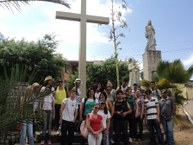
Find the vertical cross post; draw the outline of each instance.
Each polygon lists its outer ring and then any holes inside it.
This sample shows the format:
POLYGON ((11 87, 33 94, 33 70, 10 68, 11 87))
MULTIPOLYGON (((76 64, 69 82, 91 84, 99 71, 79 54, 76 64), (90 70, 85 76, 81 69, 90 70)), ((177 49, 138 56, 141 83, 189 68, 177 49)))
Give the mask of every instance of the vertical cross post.
POLYGON ((82 97, 86 97, 86 42, 87 42, 86 40, 87 36, 86 38, 87 31, 86 26, 87 22, 102 24, 108 24, 109 22, 109 18, 105 17, 94 16, 88 15, 86 13, 86 0, 81 0, 81 13, 79 14, 74 13, 62 12, 57 11, 56 14, 56 18, 59 19, 69 20, 76 21, 80 21, 80 40, 79 57, 79 73, 78 71, 79 76, 83 83, 82 83, 81 87, 82 97))

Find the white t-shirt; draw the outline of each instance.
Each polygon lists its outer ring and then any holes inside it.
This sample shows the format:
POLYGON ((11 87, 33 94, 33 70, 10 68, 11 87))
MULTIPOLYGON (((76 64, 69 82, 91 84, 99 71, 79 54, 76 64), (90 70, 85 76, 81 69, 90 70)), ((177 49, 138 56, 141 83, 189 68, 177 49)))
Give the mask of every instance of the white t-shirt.
POLYGON ((78 109, 78 105, 77 104, 76 99, 72 100, 69 98, 65 98, 62 103, 64 103, 65 107, 62 114, 62 119, 66 121, 73 122, 75 116, 74 116, 76 108, 77 109, 78 109))
POLYGON ((95 92, 95 99, 99 101, 99 97, 101 93, 102 92, 95 92))
MULTIPOLYGON (((53 110, 52 105, 54 101, 53 93, 52 93, 48 95, 43 98, 43 104, 42 109, 45 110, 52 110, 52 108, 53 110)), ((44 86, 43 86, 40 91, 41 92, 45 91, 46 87, 44 86)), ((54 89, 52 86, 51 90, 54 91, 54 89)))
POLYGON ((109 110, 107 114, 104 113, 104 110, 100 110, 99 109, 98 114, 102 116, 102 120, 104 128, 105 130, 107 127, 107 119, 111 118, 111 116, 109 110))

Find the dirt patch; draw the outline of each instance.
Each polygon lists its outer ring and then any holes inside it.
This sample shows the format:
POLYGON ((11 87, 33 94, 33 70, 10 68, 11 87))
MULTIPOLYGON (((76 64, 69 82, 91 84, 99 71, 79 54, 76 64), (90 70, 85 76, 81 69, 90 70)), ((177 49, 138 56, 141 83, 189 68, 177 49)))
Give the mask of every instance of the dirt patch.
POLYGON ((175 140, 176 144, 177 145, 193 145, 193 126, 189 121, 187 117, 184 113, 182 107, 178 107, 177 112, 176 118, 175 118, 174 135, 175 140))

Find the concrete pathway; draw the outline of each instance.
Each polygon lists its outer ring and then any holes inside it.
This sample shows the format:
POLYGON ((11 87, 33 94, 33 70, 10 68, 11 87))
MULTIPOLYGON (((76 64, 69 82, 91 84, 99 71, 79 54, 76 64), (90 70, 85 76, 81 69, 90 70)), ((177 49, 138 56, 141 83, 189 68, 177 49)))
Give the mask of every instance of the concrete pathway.
POLYGON ((193 124, 193 100, 188 100, 190 101, 185 102, 183 106, 184 106, 184 111, 187 116, 188 116, 189 121, 193 124))

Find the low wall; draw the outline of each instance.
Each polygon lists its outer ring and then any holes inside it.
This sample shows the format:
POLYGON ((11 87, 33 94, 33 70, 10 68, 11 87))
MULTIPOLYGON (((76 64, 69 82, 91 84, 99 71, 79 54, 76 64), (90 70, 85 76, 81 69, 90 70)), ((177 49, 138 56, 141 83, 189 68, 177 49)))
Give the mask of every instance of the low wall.
POLYGON ((193 86, 191 85, 189 85, 185 84, 187 85, 183 84, 176 84, 179 90, 180 89, 182 91, 182 95, 187 99, 193 99, 193 86))

